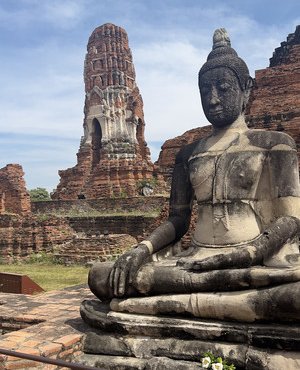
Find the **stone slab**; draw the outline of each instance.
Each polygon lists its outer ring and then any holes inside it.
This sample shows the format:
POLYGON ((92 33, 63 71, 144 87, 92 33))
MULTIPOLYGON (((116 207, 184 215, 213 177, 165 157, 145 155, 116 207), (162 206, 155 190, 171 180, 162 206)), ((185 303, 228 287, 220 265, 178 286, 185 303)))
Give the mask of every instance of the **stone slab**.
POLYGON ((187 361, 173 360, 166 357, 154 357, 150 359, 143 359, 131 358, 119 356, 107 356, 103 355, 99 356, 93 355, 84 355, 79 358, 81 364, 107 370, 168 370, 172 369, 181 370, 199 370, 203 369, 199 364, 187 361))
POLYGON ((234 364, 237 370, 270 370, 287 369, 294 370, 300 368, 300 353, 295 351, 270 350, 257 348, 243 344, 239 344, 193 340, 183 340, 176 338, 157 338, 133 336, 121 336, 116 333, 107 335, 103 333, 99 334, 88 333, 84 345, 84 351, 90 353, 79 358, 80 363, 105 369, 175 369, 201 369, 200 360, 204 353, 209 351, 234 364), (98 354, 92 354, 98 351, 98 354))
POLYGON ((261 348, 273 349, 291 351, 300 351, 300 325, 258 324, 243 324, 231 322, 205 320, 194 318, 186 318, 162 316, 155 316, 123 313, 110 311, 109 306, 97 300, 85 300, 81 306, 81 315, 85 322, 95 328, 103 330, 105 332, 113 332, 121 335, 142 336, 150 336, 154 338, 159 338, 168 337, 181 339, 225 342, 229 343, 249 345, 261 348))

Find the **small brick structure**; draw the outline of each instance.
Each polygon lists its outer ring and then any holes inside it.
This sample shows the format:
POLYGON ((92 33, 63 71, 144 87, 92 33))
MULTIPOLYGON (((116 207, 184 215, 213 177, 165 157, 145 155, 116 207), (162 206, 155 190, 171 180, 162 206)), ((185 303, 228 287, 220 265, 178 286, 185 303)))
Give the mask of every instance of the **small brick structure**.
POLYGON ((137 242, 143 240, 147 234, 153 230, 157 223, 161 210, 168 205, 168 197, 135 197, 131 198, 124 198, 88 200, 63 200, 32 203, 32 214, 25 216, 7 214, 0 216, 0 257, 3 262, 9 263, 28 259, 32 254, 44 252, 53 254, 60 262, 71 263, 83 263, 95 261, 104 261, 113 259, 137 242))
POLYGON ((22 215, 30 214, 31 210, 31 206, 30 197, 28 191, 26 190, 26 186, 24 178, 24 173, 22 167, 18 164, 7 164, 6 166, 0 169, 0 215, 6 213, 14 213, 22 215))
MULTIPOLYGON (((61 200, 42 202, 35 202, 31 205, 34 216, 40 218, 46 217, 55 218, 55 215, 62 215, 61 220, 69 226, 73 232, 73 237, 57 244, 54 248, 54 255, 61 261, 67 263, 85 263, 93 261, 105 261, 114 259, 120 254, 124 252, 131 246, 142 240, 154 229, 157 224, 157 219, 162 220, 161 210, 168 206, 168 198, 163 196, 149 197, 143 197, 120 198, 102 198, 94 200, 88 200, 84 199, 76 200, 61 200)), ((162 217, 165 218, 165 210, 162 217)))

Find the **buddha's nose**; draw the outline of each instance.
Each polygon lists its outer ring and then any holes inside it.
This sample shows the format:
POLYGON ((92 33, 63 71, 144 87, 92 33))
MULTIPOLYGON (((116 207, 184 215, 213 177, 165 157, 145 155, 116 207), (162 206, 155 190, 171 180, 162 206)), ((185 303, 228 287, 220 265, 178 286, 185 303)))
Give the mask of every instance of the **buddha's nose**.
POLYGON ((220 102, 217 90, 215 87, 212 87, 210 98, 209 102, 211 106, 214 106, 220 103, 220 102))

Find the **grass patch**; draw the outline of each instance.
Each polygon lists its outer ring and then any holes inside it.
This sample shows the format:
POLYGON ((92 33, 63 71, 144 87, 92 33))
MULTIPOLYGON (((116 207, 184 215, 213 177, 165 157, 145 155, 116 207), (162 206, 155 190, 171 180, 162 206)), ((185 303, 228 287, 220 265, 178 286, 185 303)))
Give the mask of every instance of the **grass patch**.
POLYGON ((32 280, 38 284, 46 291, 61 289, 67 287, 75 285, 82 284, 87 282, 87 277, 89 269, 83 266, 74 266, 66 267, 68 266, 50 264, 32 263, 27 263, 25 264, 0 264, 0 272, 23 274, 29 276, 32 280))

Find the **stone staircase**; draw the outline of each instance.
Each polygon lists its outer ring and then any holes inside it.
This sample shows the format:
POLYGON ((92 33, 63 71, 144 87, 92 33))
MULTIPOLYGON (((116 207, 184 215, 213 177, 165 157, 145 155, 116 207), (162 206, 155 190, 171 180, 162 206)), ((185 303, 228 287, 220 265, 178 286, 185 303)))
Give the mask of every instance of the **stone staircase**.
POLYGON ((116 234, 93 236, 89 236, 85 235, 78 235, 72 240, 67 242, 55 250, 54 256, 60 261, 66 264, 85 264, 98 261, 103 262, 116 259, 121 254, 137 242, 135 238, 127 234, 116 234))

